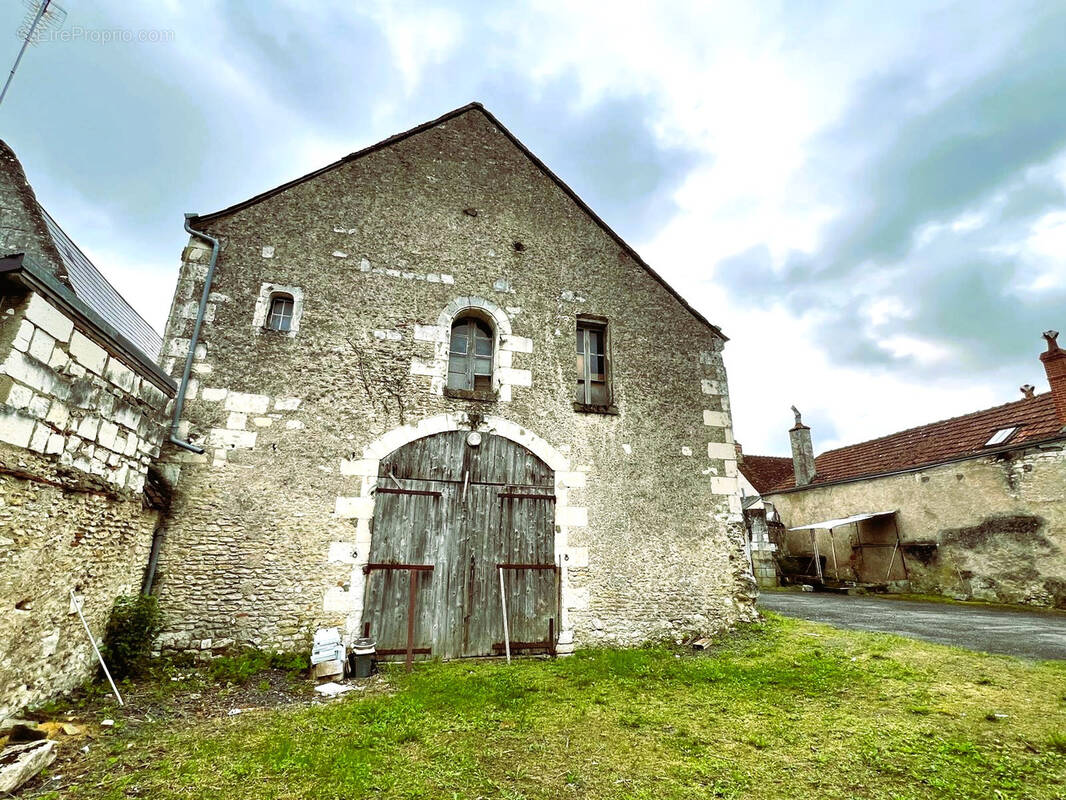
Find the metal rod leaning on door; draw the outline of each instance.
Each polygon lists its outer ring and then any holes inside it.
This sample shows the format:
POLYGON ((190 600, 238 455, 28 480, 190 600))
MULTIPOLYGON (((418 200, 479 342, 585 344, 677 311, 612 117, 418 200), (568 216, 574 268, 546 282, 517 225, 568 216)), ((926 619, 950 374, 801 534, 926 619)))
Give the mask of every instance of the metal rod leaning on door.
POLYGON ((409 582, 409 599, 407 629, 407 642, 405 658, 405 668, 407 672, 411 672, 413 667, 414 631, 417 588, 417 570, 408 570, 409 582))
MULTIPOLYGON (((498 569, 501 595, 501 604, 503 616, 504 641, 505 653, 509 664, 511 659, 510 648, 509 628, 504 577, 504 570, 524 571, 529 570, 553 570, 556 575, 556 585, 558 585, 559 566, 553 563, 521 563, 501 562, 496 565, 498 569)), ((554 647, 553 635, 550 631, 549 638, 552 648, 554 647)))
POLYGON ((505 650, 507 663, 511 663, 509 632, 505 586, 503 573, 504 569, 503 565, 498 565, 498 570, 500 586, 505 650))

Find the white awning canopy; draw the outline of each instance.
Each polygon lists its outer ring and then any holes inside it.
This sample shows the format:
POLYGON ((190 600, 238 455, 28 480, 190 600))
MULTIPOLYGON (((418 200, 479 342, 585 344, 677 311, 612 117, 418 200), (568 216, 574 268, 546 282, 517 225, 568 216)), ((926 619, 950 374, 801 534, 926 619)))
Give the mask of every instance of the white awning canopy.
POLYGON ((895 510, 887 511, 862 513, 838 519, 831 519, 789 529, 793 531, 802 530, 825 529, 831 530, 837 527, 877 517, 888 516, 895 514, 895 510))

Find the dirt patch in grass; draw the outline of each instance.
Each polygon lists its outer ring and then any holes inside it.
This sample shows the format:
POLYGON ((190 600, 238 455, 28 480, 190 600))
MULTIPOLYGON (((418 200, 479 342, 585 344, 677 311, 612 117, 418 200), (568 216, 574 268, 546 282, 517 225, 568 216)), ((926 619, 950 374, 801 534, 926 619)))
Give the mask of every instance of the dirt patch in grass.
MULTIPOLYGON (((109 753, 112 761, 117 753, 162 732, 193 729, 206 720, 322 705, 327 701, 314 691, 315 682, 308 677, 307 670, 296 666, 304 660, 272 654, 252 653, 214 660, 209 666, 157 665, 147 676, 118 684, 124 704, 120 707, 106 682, 92 682, 64 697, 22 716, 43 723, 57 742, 57 758, 47 773, 24 790, 26 796, 61 797, 56 785, 75 786, 92 774, 101 750, 109 753), (47 723, 72 723, 75 734, 68 736, 60 726, 47 723)), ((387 679, 380 674, 368 680, 351 682, 357 692, 374 694, 390 691, 387 679)))
POLYGON ((101 734, 75 773, 55 765, 27 796, 39 798, 242 798, 257 799, 342 798, 745 798, 1056 798, 1066 793, 1066 665, 1060 662, 1032 663, 938 646, 887 635, 843 631, 770 615, 767 621, 720 641, 703 653, 664 648, 587 651, 555 661, 425 663, 410 675, 389 670, 380 689, 317 706, 299 706, 229 715, 193 714, 114 728, 101 734))

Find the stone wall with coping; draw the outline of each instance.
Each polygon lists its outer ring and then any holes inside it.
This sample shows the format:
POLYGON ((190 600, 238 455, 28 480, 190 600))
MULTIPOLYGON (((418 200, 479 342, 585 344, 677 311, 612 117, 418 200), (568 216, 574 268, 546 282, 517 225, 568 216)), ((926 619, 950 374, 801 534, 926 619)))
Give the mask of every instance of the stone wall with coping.
POLYGON ((162 390, 137 374, 134 366, 107 349, 104 341, 87 328, 80 328, 39 293, 29 291, 0 297, 0 430, 0 442, 56 458, 60 465, 102 478, 116 489, 137 494, 142 490, 149 464, 158 454, 164 431, 163 411, 168 399, 162 390))
POLYGON ((142 492, 149 464, 158 453, 164 429, 165 394, 141 376, 90 329, 80 327, 38 293, 8 291, 0 301, 0 609, 0 718, 41 702, 90 678, 97 667, 94 654, 71 602, 72 589, 82 601, 92 633, 100 638, 116 596, 138 592, 159 512, 147 509, 142 492))
MULTIPOLYGON (((208 652, 237 643, 280 649, 303 648, 320 624, 354 628, 362 604, 360 564, 368 557, 377 459, 420 433, 461 426, 493 430, 544 452, 557 473, 556 549, 565 569, 563 639, 586 645, 719 630, 753 616, 754 586, 745 552, 722 340, 689 312, 476 110, 203 226, 223 242, 180 431, 206 448, 205 454, 169 453, 171 475, 181 475, 163 549, 161 597, 173 622, 162 643, 170 648, 208 652), (473 402, 444 392, 450 322, 467 308, 492 321, 495 335, 494 400, 473 402), (616 414, 580 413, 573 408, 576 316, 581 312, 608 317, 616 414), (294 337, 253 326, 266 284, 302 294, 300 330, 294 337)), ((194 321, 188 305, 201 294, 210 249, 194 236, 186 248, 164 346, 163 369, 179 374, 194 321)))
MULTIPOLYGON (((977 458, 906 473, 769 496, 788 528, 862 512, 898 509, 898 531, 903 541, 935 544, 905 548, 910 581, 894 588, 970 599, 1066 608, 1066 503, 1062 502, 1066 480, 1066 441, 1058 444, 1023 449, 1000 456, 977 458)), ((833 547, 840 578, 853 581, 858 574, 889 575, 890 546, 859 551, 855 524, 836 529, 831 537, 826 531, 817 532, 818 549, 826 559, 828 576, 833 577, 833 547)), ((809 530, 787 533, 786 554, 808 557, 814 552, 809 530)), ((894 531, 889 524, 878 540, 894 542, 894 531)), ((892 576, 898 576, 900 569, 897 554, 892 576)), ((871 532, 863 532, 863 541, 871 541, 871 532)))

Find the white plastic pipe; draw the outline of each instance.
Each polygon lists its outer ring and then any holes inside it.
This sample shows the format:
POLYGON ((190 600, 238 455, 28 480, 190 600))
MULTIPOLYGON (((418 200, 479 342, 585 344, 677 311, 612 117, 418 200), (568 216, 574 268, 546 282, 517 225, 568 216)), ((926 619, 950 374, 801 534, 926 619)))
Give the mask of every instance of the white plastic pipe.
POLYGON ((511 661, 509 642, 509 632, 504 580, 503 567, 498 567, 501 592, 501 601, 503 617, 504 639, 507 662, 509 664, 511 661))
POLYGON ((124 702, 101 654, 82 612, 81 604, 71 589, 70 591, 71 599, 86 632, 93 649, 116 697, 120 707, 124 706, 124 702))

